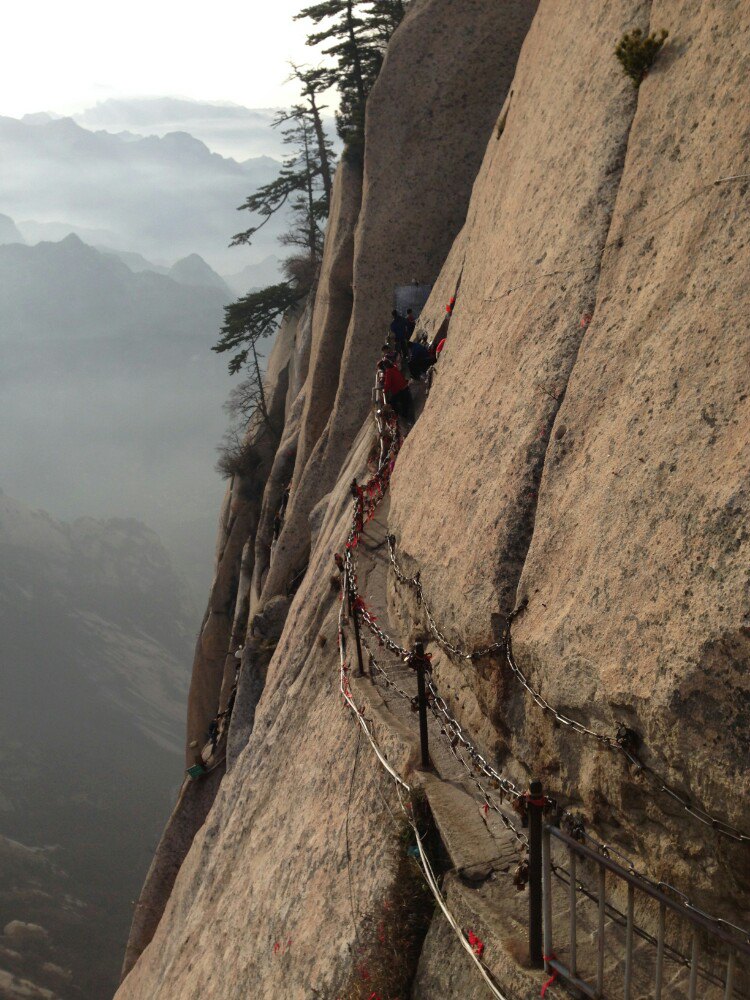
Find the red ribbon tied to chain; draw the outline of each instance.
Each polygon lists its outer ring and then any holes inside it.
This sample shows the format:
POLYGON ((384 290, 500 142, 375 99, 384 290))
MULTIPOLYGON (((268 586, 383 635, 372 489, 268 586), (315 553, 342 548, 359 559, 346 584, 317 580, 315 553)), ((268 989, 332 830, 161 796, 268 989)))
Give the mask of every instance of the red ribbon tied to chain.
POLYGON ((479 958, 481 958, 484 950, 484 942, 470 929, 467 934, 469 943, 475 955, 479 958))
MULTIPOLYGON (((555 982, 559 978, 559 973, 557 970, 553 970, 551 977, 543 984, 540 994, 541 998, 544 998, 548 990, 555 982)), ((550 956, 544 955, 543 958, 546 964, 552 960, 556 959, 556 956, 553 952, 550 956)))

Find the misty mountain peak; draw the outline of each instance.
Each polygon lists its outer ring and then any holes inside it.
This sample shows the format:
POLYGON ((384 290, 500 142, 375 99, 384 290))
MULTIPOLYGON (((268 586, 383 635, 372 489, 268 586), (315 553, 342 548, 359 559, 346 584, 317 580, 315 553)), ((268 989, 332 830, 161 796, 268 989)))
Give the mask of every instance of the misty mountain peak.
POLYGON ((72 232, 59 241, 59 245, 67 249, 77 249, 87 246, 78 235, 72 232))
POLYGON ((231 294, 229 287, 222 277, 213 270, 201 256, 195 252, 177 261, 170 269, 168 275, 181 284, 220 289, 228 294, 231 294))
POLYGON ((30 124, 47 124, 55 120, 60 118, 60 116, 47 112, 38 112, 34 113, 29 113, 22 116, 21 121, 30 124))
POLYGON ((13 220, 8 215, 0 214, 0 244, 17 243, 23 244, 25 241, 20 231, 13 220))

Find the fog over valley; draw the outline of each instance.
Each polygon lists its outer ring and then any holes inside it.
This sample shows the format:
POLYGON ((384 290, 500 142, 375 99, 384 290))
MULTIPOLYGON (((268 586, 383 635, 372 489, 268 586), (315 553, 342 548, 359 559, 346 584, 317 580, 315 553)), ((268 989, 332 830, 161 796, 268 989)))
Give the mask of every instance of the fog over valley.
POLYGON ((178 566, 189 575, 194 595, 202 599, 210 577, 216 512, 223 486, 213 471, 217 447, 227 422, 221 405, 231 386, 224 360, 212 352, 226 305, 236 296, 277 279, 279 218, 263 229, 253 247, 227 247, 231 237, 247 220, 235 210, 251 190, 275 175, 279 163, 264 154, 241 163, 217 154, 187 132, 168 134, 169 124, 208 121, 219 134, 246 126, 250 142, 277 150, 277 134, 268 126, 273 113, 166 99, 106 102, 80 118, 148 128, 153 134, 93 132, 70 119, 37 114, 18 119, 0 118, 0 150, 8 169, 0 186, 0 413, 6 431, 0 444, 0 484, 8 493, 60 517, 95 516, 137 517, 162 534, 178 566))
POLYGON ((228 418, 222 406, 232 386, 225 357, 212 352, 228 306, 237 296, 279 279, 277 236, 286 223, 281 216, 262 230, 252 247, 228 248, 232 235, 253 220, 235 210, 253 190, 277 176, 280 147, 269 110, 156 98, 107 101, 73 118, 47 113, 0 119, 0 353, 0 669, 2 676, 0 755, 5 776, 0 790, 0 996, 103 1000, 114 993, 134 900, 181 781, 186 696, 193 647, 212 572, 217 516, 225 486, 214 467, 228 418))
MULTIPOLYGON (((26 237, 59 239, 67 231, 77 232, 84 239, 122 250, 137 251, 161 264, 197 252, 218 270, 236 270, 245 264, 258 262, 275 250, 279 223, 267 225, 251 250, 230 250, 227 246, 232 235, 245 224, 236 209, 254 188, 274 178, 279 162, 263 154, 239 162, 217 154, 184 129, 159 135, 89 130, 72 119, 39 114, 17 119, 0 117, 0 146, 4 164, 0 211, 12 218, 26 237)), ((277 136, 269 127, 271 147, 277 147, 277 136)))

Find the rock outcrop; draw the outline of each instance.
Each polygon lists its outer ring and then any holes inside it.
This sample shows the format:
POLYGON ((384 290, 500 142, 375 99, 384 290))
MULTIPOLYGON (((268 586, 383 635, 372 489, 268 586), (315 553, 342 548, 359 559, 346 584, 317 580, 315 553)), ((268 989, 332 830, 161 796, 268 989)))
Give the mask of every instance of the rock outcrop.
MULTIPOLYGON (((419 574, 426 598, 446 636, 467 650, 493 642, 513 609, 526 606, 513 623, 515 660, 534 688, 564 714, 611 738, 625 726, 642 759, 699 808, 747 831, 747 672, 750 612, 746 589, 749 403, 747 136, 726 122, 750 120, 746 56, 750 17, 739 1, 691 8, 677 0, 541 1, 519 54, 534 8, 527 4, 417 0, 394 37, 369 105, 361 211, 355 170, 341 167, 323 271, 310 321, 308 379, 284 405, 287 421, 262 500, 239 689, 229 742, 227 776, 181 867, 155 935, 117 997, 359 997, 372 927, 400 927, 392 906, 404 832, 394 793, 337 694, 338 581, 332 561, 351 525, 350 482, 368 475, 375 439, 368 412, 373 367, 390 311, 393 285, 414 277, 436 281, 419 325, 449 334, 425 407, 400 450, 388 495, 363 542, 358 581, 380 623, 405 647, 430 636, 423 607, 388 568, 385 535, 392 532, 403 570, 419 574), (639 90, 623 74, 613 51, 624 31, 663 28, 671 39, 639 90), (289 475, 292 491, 281 525, 272 526, 289 475), (444 306, 457 293, 450 320, 444 306)), ((457 659, 431 641, 435 681, 452 710, 491 762, 520 785, 539 777, 561 803, 585 813, 596 835, 635 856, 639 868, 686 890, 699 904, 740 923, 747 919, 748 849, 702 823, 597 740, 556 723, 530 697, 503 658, 457 659)), ((506 856, 515 848, 463 787, 437 731, 433 774, 418 775, 414 717, 380 688, 350 671, 350 685, 391 766, 424 791, 451 863, 444 890, 463 927, 483 926, 488 967, 517 996, 539 995, 539 983, 528 970, 523 907, 508 880, 468 887, 456 873, 495 838, 506 856)), ((484 996, 484 984, 442 917, 435 917, 409 980, 415 1000, 484 996)))
MULTIPOLYGON (((314 389, 319 392, 321 378, 327 382, 321 407, 312 391, 308 405, 328 418, 324 429, 315 424, 315 446, 309 455, 303 450, 296 467, 290 519, 278 546, 292 566, 303 567, 309 550, 308 513, 333 487, 351 443, 369 409, 373 368, 388 330, 395 286, 417 280, 433 283, 463 222, 473 183, 492 128, 512 80, 517 55, 537 4, 530 0, 492 5, 481 0, 417 0, 391 41, 380 76, 368 100, 365 171, 354 245, 351 310, 345 342, 339 340, 345 310, 340 292, 333 338, 321 350, 314 389), (336 367, 326 363, 323 354, 336 358, 336 367), (327 372, 337 371, 337 383, 332 383, 327 372)), ((334 221, 341 219, 348 237, 355 182, 351 168, 339 177, 342 205, 334 207, 334 221)), ((315 322, 327 322, 324 310, 315 322)))
MULTIPOLYGON (((722 117, 747 114, 748 94, 739 81, 737 23, 729 11, 690 17, 680 4, 609 4, 579 13, 593 19, 584 39, 569 8, 542 3, 519 64, 503 138, 491 142, 476 184, 461 242, 461 288, 445 351, 425 411, 403 448, 393 482, 392 525, 408 564, 421 571, 428 598, 441 611, 442 623, 468 647, 492 641, 491 620, 527 598, 530 606, 514 628, 516 657, 551 704, 610 735, 622 724, 642 734, 646 759, 681 791, 733 824, 749 826, 741 795, 726 803, 727 788, 746 788, 746 712, 747 604, 742 513, 747 503, 747 323, 742 319, 748 212, 742 184, 713 182, 741 172, 748 159, 742 136, 727 137, 718 156, 710 137, 722 117), (636 93, 612 58, 609 39, 648 25, 674 27, 677 38, 636 93), (582 80, 569 72, 568 52, 575 44, 586 69, 585 116, 577 102, 582 80), (716 54, 709 87, 700 73, 708 50, 716 54), (425 509, 430 509, 432 532, 422 530, 425 509)), ((539 712, 507 670, 458 672, 443 658, 444 683, 464 701, 468 724, 495 750, 596 815, 604 833, 638 847, 665 879, 701 887, 714 910, 748 889, 744 850, 715 837, 647 783, 634 784, 626 768, 539 712)), ((427 314, 440 316, 443 302, 432 301, 427 314)))
MULTIPOLYGON (((237 661, 234 654, 242 644, 247 627, 250 588, 255 552, 254 540, 260 519, 264 492, 264 480, 273 468, 276 448, 286 422, 290 375, 296 383, 305 377, 298 373, 306 355, 305 341, 298 337, 299 315, 289 315, 281 327, 268 363, 266 386, 268 423, 259 418, 253 421, 242 452, 236 456, 240 463, 229 484, 222 509, 217 541, 215 571, 208 604, 196 645, 189 696, 185 755, 188 766, 193 764, 203 746, 210 723, 227 705, 234 683, 237 661)), ((123 966, 125 976, 154 936, 176 876, 198 830, 205 821, 224 772, 224 762, 217 762, 217 768, 200 784, 185 782, 158 846, 135 910, 123 966)))

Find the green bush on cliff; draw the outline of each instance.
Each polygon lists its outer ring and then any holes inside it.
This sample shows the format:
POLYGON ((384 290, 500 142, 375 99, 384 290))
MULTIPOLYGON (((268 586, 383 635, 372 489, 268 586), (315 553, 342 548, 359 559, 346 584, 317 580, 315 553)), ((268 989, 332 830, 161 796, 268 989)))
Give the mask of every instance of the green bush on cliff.
POLYGON ((620 62, 624 71, 631 79, 634 87, 638 88, 653 64, 668 35, 667 31, 663 29, 659 33, 653 32, 647 36, 642 33, 640 29, 635 29, 631 32, 625 33, 620 40, 615 50, 615 55, 620 62))

